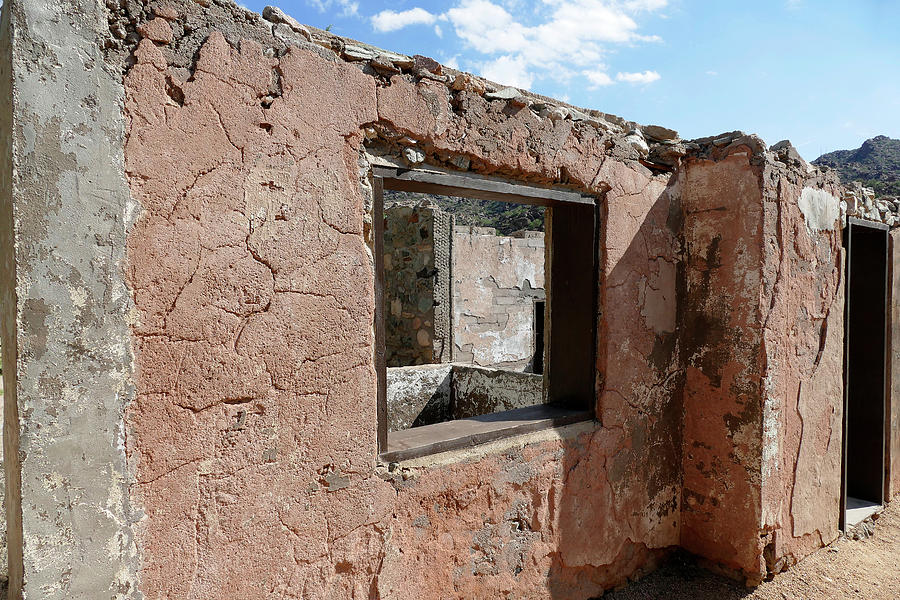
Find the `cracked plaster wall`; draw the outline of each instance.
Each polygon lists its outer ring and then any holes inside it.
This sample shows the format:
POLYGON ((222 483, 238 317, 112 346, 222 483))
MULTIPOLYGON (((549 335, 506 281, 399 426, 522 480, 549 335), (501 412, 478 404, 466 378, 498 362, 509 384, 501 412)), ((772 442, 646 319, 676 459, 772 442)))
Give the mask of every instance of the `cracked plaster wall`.
POLYGON ((522 237, 500 236, 491 228, 457 226, 453 232, 452 282, 454 321, 454 362, 521 370, 532 368, 535 351, 535 300, 545 300, 544 262, 545 258, 544 235, 538 231, 522 237))
POLYGON ((752 576, 762 571, 762 548, 755 543, 746 544, 747 532, 759 529, 760 509, 762 418, 761 375, 762 371, 760 301, 763 213, 759 174, 750 162, 750 148, 738 146, 717 160, 713 158, 692 160, 685 166, 683 195, 686 277, 684 430, 682 531, 681 542, 686 549, 723 566, 752 576))
POLYGON ((144 597, 445 597, 591 597, 654 564, 678 543, 753 580, 794 561, 832 535, 829 492, 833 481, 834 405, 809 403, 812 394, 834 392, 841 320, 830 308, 843 294, 834 232, 804 233, 797 201, 804 186, 828 189, 835 182, 801 176, 750 138, 703 140, 674 177, 684 146, 652 144, 649 162, 623 120, 561 107, 534 109, 542 99, 485 94, 484 82, 462 74, 447 79, 433 60, 400 58, 394 63, 352 63, 344 40, 270 23, 223 0, 132 3, 107 13, 93 2, 72 17, 67 3, 5 2, 3 50, 17 107, 12 116, 4 169, 21 168, 6 195, 0 230, 6 249, 3 294, 19 312, 4 315, 7 431, 7 471, 12 583, 25 581, 49 598, 97 588, 134 596, 137 567, 144 597), (370 203, 365 148, 532 183, 566 185, 602 199, 597 412, 604 425, 582 425, 387 470, 375 463, 375 391, 370 203), (118 266, 131 216, 121 177, 121 79, 125 67, 125 175, 142 213, 128 235, 125 277, 135 303, 130 317, 118 266), (97 346, 55 360, 66 372, 51 372, 35 351, 55 352, 89 339, 97 346), (32 53, 50 37, 67 41, 49 54, 68 67, 53 75, 32 53), (42 454, 56 443, 68 454, 88 441, 89 467, 42 454), (130 403, 130 354, 117 342, 131 338, 134 353, 136 399, 130 403), (103 566, 65 577, 75 555, 103 566), (77 515, 75 529, 47 522, 47 515, 77 515), (144 512, 132 545, 130 500, 144 512), (21 50, 10 37, 10 19, 19 19, 21 50), (63 109, 47 104, 61 98, 83 103, 63 109), (59 84, 86 94, 46 93, 59 84), (108 531, 116 546, 91 543, 108 531), (123 449, 137 472, 131 483, 123 449), (75 416, 61 432, 59 414, 75 416), (119 439, 125 409, 128 440, 119 439), (67 210, 66 228, 53 216, 67 210), (50 157, 38 174, 34 160, 50 157), (36 258, 48 240, 56 247, 36 258), (82 554, 62 551, 81 543, 82 554))
POLYGON ((837 213, 828 224, 819 213, 811 216, 803 200, 814 193, 836 201, 841 191, 834 175, 792 169, 772 155, 763 153, 751 138, 746 145, 724 150, 707 159, 689 161, 684 171, 684 191, 687 286, 686 360, 683 546, 753 582, 785 568, 837 536, 840 497, 843 346, 843 257, 837 213), (746 532, 758 529, 757 544, 746 544, 746 532))
POLYGON ((842 190, 834 174, 796 172, 770 160, 762 172, 764 196, 764 257, 761 294, 764 362, 764 392, 762 474, 762 529, 767 535, 764 553, 767 573, 777 573, 816 549, 837 539, 839 531, 842 455, 844 315, 844 264, 839 213, 827 212, 827 219, 807 214, 804 200, 812 190, 829 205, 837 205, 842 190))
POLYGON ((426 78, 375 77, 352 65, 297 46, 277 57, 246 37, 234 46, 215 31, 201 48, 190 80, 179 79, 168 42, 143 39, 126 79, 128 123, 127 172, 132 192, 144 210, 128 239, 129 276, 139 317, 133 331, 137 363, 137 398, 129 412, 129 455, 137 465, 138 482, 131 494, 147 513, 139 527, 143 591, 147 597, 371 597, 496 597, 588 598, 653 564, 678 538, 678 411, 674 397, 674 282, 666 265, 678 248, 670 225, 666 175, 657 176, 633 159, 607 157, 627 149, 621 139, 584 123, 551 119, 426 78), (655 317, 646 320, 637 306, 616 301, 608 311, 612 322, 632 321, 629 354, 607 364, 605 348, 599 366, 619 389, 605 395, 601 407, 609 427, 569 427, 547 441, 517 442, 495 455, 459 455, 452 464, 387 472, 376 466, 375 374, 373 364, 374 283, 368 241, 365 165, 358 164, 363 142, 388 148, 402 136, 413 141, 435 162, 466 156, 473 170, 540 183, 565 182, 591 194, 608 196, 612 218, 627 228, 609 230, 618 251, 605 262, 608 274, 642 273, 647 289, 624 283, 616 298, 642 299, 655 317), (646 369, 651 353, 660 367, 646 369))

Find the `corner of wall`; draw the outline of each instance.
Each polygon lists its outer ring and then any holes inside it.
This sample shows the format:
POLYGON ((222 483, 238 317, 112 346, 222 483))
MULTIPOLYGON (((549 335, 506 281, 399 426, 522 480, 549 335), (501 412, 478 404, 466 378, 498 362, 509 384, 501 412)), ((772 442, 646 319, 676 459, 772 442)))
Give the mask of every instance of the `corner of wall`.
POLYGON ((125 237, 134 208, 124 177, 124 86, 120 66, 106 63, 101 42, 110 35, 107 10, 102 2, 75 3, 70 0, 6 0, 3 7, 0 63, 2 98, 11 100, 0 112, 0 170, 4 187, 0 192, 0 292, 3 302, 3 353, 6 365, 4 448, 6 460, 10 560, 10 598, 28 597, 61 598, 107 596, 120 599, 138 598, 138 554, 132 533, 136 517, 129 500, 132 479, 125 454, 124 410, 133 397, 132 364, 129 330, 130 296, 124 282, 125 237))
POLYGON ((16 380, 17 355, 15 241, 13 229, 13 149, 12 136, 14 101, 12 79, 13 53, 12 2, 6 1, 0 10, 0 100, 0 340, 3 358, 3 405, 2 414, 4 479, 0 487, 5 507, 0 522, 2 529, 2 550, 0 554, 0 577, 6 578, 13 591, 21 589, 22 575, 21 478, 19 468, 19 433, 16 380))

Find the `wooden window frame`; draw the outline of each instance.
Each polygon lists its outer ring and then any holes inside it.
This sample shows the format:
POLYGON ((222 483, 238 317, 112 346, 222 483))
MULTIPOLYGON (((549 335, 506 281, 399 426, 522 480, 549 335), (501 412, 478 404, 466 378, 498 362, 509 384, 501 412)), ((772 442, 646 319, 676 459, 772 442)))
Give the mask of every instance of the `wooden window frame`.
POLYGON ((468 447, 512 436, 594 419, 596 400, 596 368, 599 265, 599 207, 595 198, 572 191, 537 187, 471 174, 463 174, 429 168, 415 169, 373 166, 373 208, 376 309, 375 314, 375 357, 377 376, 377 434, 379 458, 385 462, 395 462, 468 447), (545 308, 549 313, 549 327, 545 332, 545 370, 547 400, 545 404, 434 424, 395 432, 388 433, 384 284, 384 190, 413 192, 550 207, 549 267, 545 267, 549 284, 545 308))

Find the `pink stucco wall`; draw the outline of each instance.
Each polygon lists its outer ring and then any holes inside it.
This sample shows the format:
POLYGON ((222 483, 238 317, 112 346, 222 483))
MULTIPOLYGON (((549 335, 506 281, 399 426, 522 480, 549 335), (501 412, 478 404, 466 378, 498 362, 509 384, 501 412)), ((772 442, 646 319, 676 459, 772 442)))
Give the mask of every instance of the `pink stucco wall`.
POLYGON ((131 498, 146 514, 138 526, 143 591, 148 598, 290 597, 305 598, 589 598, 651 567, 679 544, 727 573, 755 582, 786 567, 836 536, 839 471, 843 281, 839 229, 810 225, 797 200, 805 187, 839 195, 834 178, 777 161, 753 135, 700 140, 675 168, 647 163, 624 131, 596 122, 551 117, 517 102, 484 96, 484 83, 464 75, 451 79, 421 71, 441 68, 425 60, 414 74, 376 72, 308 47, 291 47, 282 55, 213 31, 200 49, 192 73, 173 65, 169 38, 142 41, 126 77, 127 176, 142 212, 128 239, 128 279, 135 302, 133 330, 138 399, 128 409, 127 451, 138 476, 131 498), (392 470, 377 460, 371 164, 372 154, 398 158, 411 147, 429 164, 540 185, 564 185, 601 201, 596 421, 403 464, 392 470))
POLYGON ((678 434, 679 413, 671 396, 673 362, 664 340, 672 331, 674 284, 667 259, 677 248, 667 218, 666 180, 637 163, 607 160, 603 134, 589 125, 539 118, 528 109, 510 113, 505 104, 425 79, 415 83, 399 75, 380 83, 353 66, 295 48, 279 59, 264 55, 261 46, 245 40, 237 50, 214 32, 201 50, 191 81, 168 67, 165 49, 144 40, 126 80, 129 125, 126 158, 132 192, 144 210, 129 239, 129 277, 137 309, 134 328, 139 400, 129 410, 128 451, 139 472, 133 498, 147 513, 139 527, 144 592, 148 598, 294 597, 399 598, 487 597, 588 598, 656 561, 660 551, 678 543, 678 434), (617 361, 601 361, 608 387, 600 407, 606 425, 581 425, 558 440, 521 442, 501 452, 462 455, 442 464, 390 472, 377 465, 373 333, 374 281, 369 246, 366 184, 358 166, 365 137, 389 148, 393 131, 415 140, 432 155, 465 155, 479 173, 513 173, 525 180, 548 183, 564 171, 570 184, 599 195, 609 188, 610 217, 629 226, 608 231, 606 274, 640 273, 645 283, 628 283, 614 294, 640 303, 614 302, 605 308, 604 322, 628 322, 633 347, 617 361), (277 70, 283 92, 267 109, 261 105, 277 70), (173 80, 184 93, 183 105, 166 93, 173 80), (646 369, 651 354, 660 368, 646 369))

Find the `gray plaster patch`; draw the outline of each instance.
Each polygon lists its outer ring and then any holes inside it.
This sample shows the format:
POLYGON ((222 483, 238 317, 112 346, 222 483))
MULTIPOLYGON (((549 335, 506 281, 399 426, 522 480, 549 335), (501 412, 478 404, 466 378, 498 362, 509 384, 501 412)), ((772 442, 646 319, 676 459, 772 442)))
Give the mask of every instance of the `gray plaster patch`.
POLYGON ((5 361, 5 454, 19 459, 5 462, 8 487, 10 598, 138 598, 138 558, 132 527, 136 517, 130 503, 131 472, 125 458, 125 408, 133 396, 129 316, 131 302, 123 271, 126 233, 136 211, 124 178, 124 89, 120 66, 105 62, 101 43, 110 34, 106 7, 98 0, 77 3, 61 0, 9 0, 4 3, 0 51, 6 96, 14 100, 3 120, 10 126, 1 144, 9 177, 0 232, 4 265, 0 277, 3 301, 3 349, 5 361))
POLYGON ((812 231, 834 230, 840 216, 840 200, 823 190, 806 187, 802 190, 798 203, 799 208, 803 214, 808 228, 812 231))

